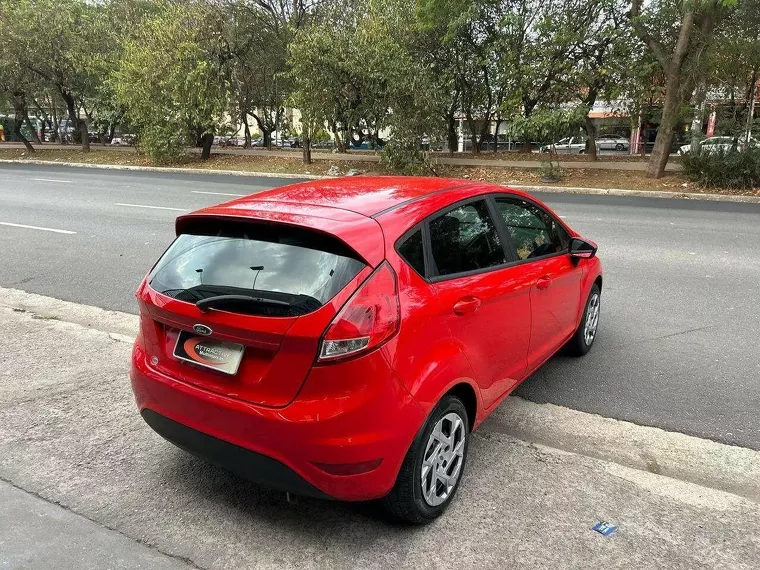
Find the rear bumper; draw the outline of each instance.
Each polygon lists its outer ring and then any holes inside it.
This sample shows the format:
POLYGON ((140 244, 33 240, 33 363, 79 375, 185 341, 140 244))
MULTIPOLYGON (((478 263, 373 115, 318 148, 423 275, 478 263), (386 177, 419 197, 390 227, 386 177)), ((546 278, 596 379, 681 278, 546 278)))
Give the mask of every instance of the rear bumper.
POLYGON ((139 340, 134 347, 130 377, 138 408, 148 424, 163 437, 194 454, 262 485, 299 494, 348 500, 367 500, 382 497, 393 487, 402 462, 411 443, 424 421, 424 412, 395 375, 380 350, 350 362, 313 368, 295 401, 283 408, 268 408, 210 392, 167 376, 151 367, 139 340), (350 475, 340 474, 362 465, 370 466, 350 475))
POLYGON ((208 435, 177 422, 147 408, 142 410, 142 417, 153 430, 173 444, 190 453, 213 464, 226 469, 246 479, 253 480, 266 487, 305 496, 327 499, 328 496, 314 487, 285 465, 279 461, 208 435))

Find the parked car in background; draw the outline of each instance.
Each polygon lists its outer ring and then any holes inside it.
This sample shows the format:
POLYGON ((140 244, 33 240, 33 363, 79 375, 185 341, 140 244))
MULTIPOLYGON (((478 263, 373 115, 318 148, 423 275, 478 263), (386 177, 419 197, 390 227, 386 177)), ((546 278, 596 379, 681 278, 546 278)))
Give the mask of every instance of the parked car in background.
MULTIPOLYGON (((746 143, 743 137, 721 136, 714 136, 702 140, 699 144, 699 153, 708 154, 726 153, 735 148, 738 152, 744 150, 746 143)), ((679 147, 678 154, 685 155, 691 152, 691 144, 685 144, 679 147)), ((756 146, 759 142, 754 139, 750 139, 750 146, 756 146)))
POLYGON ((621 151, 628 150, 630 146, 630 141, 625 137, 615 134, 603 134, 596 137, 597 147, 601 150, 614 150, 621 151))
POLYGON ((138 137, 134 134, 125 133, 123 134, 114 135, 111 141, 111 145, 119 146, 122 145, 134 145, 138 137))
MULTIPOLYGON (((589 352, 597 337, 603 274, 595 243, 582 238, 544 204, 524 192, 478 182, 440 178, 361 177, 301 183, 255 194, 181 216, 176 221, 177 237, 138 288, 140 327, 132 355, 131 380, 138 408, 148 425, 175 445, 265 486, 297 494, 350 501, 382 499, 391 514, 414 523, 427 523, 442 513, 454 497, 466 466, 471 434, 523 380, 560 349, 579 356, 589 352)), ((482 440, 477 452, 485 452, 489 442, 482 440)))
MULTIPOLYGON (((540 151, 546 153, 552 151, 558 154, 584 154, 586 151, 586 145, 588 138, 584 135, 577 136, 564 138, 555 143, 541 147, 540 151)), ((599 150, 599 144, 597 140, 597 150, 599 150)))

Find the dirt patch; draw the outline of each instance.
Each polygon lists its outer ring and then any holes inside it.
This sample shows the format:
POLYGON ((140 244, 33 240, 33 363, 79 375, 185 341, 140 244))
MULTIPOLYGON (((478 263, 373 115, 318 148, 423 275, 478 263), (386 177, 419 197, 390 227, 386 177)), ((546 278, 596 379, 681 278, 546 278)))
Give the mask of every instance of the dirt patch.
MULTIPOLYGON (((439 165, 435 169, 440 176, 469 179, 505 185, 538 185, 545 186, 642 190, 699 193, 714 193, 747 196, 760 196, 760 188, 752 190, 727 190, 715 188, 704 188, 690 182, 682 172, 669 172, 662 178, 657 180, 646 178, 643 171, 565 169, 562 181, 554 184, 541 183, 539 171, 532 169, 489 167, 468 167, 439 165)), ((317 161, 310 165, 303 165, 299 154, 292 157, 245 156, 228 154, 216 154, 207 161, 201 161, 197 155, 189 155, 168 167, 214 170, 231 170, 243 172, 256 172, 321 175, 333 174, 336 168, 343 174, 352 169, 368 174, 391 174, 376 162, 317 161)), ((55 162, 148 166, 149 162, 144 155, 128 151, 102 150, 86 153, 76 149, 57 150, 43 149, 30 154, 19 148, 0 148, 0 159, 28 159, 55 162)), ((509 153, 510 159, 520 153, 509 153)), ((501 152, 499 157, 508 155, 501 152)))

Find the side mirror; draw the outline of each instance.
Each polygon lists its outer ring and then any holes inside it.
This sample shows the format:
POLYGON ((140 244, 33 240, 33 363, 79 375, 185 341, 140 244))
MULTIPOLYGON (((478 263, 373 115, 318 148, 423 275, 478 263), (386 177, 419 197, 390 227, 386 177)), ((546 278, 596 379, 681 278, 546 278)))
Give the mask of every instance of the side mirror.
POLYGON ((597 245, 593 242, 580 238, 571 238, 569 252, 571 257, 577 259, 591 259, 596 255, 597 249, 597 245))

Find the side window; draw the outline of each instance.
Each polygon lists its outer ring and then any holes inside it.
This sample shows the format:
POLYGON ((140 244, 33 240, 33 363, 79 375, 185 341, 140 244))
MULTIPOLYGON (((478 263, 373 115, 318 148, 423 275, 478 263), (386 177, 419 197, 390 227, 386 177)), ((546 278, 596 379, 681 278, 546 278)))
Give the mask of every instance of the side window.
POLYGON ((424 254, 422 233, 419 229, 407 237, 404 241, 398 248, 398 252, 409 265, 418 273, 424 277, 425 273, 424 254))
POLYGON ((432 255, 439 275, 449 275, 496 266, 506 262, 504 250, 493 220, 490 215, 487 204, 483 199, 457 207, 430 222, 430 236, 432 255))
POLYGON ((497 197, 495 200, 514 245, 518 258, 523 260, 561 252, 569 247, 569 236, 562 226, 549 214, 533 204, 522 199, 497 197))

